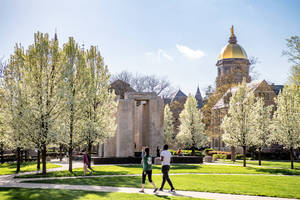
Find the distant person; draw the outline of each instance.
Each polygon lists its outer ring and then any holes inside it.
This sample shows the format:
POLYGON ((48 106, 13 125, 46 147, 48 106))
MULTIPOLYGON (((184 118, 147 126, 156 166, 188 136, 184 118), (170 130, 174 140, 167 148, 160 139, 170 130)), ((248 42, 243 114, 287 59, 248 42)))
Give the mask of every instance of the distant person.
POLYGON ((177 154, 178 156, 182 156, 182 150, 180 149, 178 149, 177 154))
POLYGON ((156 151, 157 153, 157 157, 160 157, 160 150, 158 146, 157 147, 156 151))
POLYGON ((154 191, 152 192, 156 192, 158 189, 155 184, 152 180, 152 156, 150 154, 150 150, 151 149, 147 148, 145 150, 145 155, 143 159, 143 166, 142 183, 142 188, 140 192, 144 193, 144 188, 146 177, 148 174, 148 179, 149 181, 153 186, 154 187, 154 191))
POLYGON ((90 174, 92 174, 92 171, 88 169, 89 162, 88 157, 88 155, 86 151, 84 150, 82 151, 83 155, 83 163, 84 165, 83 166, 84 176, 86 176, 86 171, 89 171, 90 174))
POLYGON ((91 157, 91 156, 87 151, 88 161, 88 168, 92 171, 94 171, 91 166, 91 160, 92 162, 91 157))
POLYGON ((162 191, 165 183, 167 181, 171 188, 170 192, 175 192, 175 188, 174 188, 172 183, 169 177, 169 173, 168 175, 170 168, 170 161, 172 156, 170 152, 168 150, 168 146, 166 143, 163 148, 163 150, 160 155, 160 156, 162 163, 162 170, 163 178, 161 186, 159 190, 162 191))

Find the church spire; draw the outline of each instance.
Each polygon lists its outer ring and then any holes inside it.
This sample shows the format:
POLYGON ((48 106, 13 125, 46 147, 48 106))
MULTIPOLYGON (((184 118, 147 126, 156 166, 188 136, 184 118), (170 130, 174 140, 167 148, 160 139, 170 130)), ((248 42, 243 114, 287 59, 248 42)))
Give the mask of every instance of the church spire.
POLYGON ((201 108, 203 105, 203 101, 202 96, 198 85, 197 90, 195 95, 195 99, 196 99, 198 104, 198 108, 201 108))

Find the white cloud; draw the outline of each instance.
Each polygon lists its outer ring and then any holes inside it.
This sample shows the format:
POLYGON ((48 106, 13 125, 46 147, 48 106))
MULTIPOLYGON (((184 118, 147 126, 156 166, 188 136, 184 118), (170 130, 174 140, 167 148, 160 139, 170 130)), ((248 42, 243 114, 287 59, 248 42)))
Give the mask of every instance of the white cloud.
POLYGON ((168 61, 172 61, 174 60, 172 56, 167 53, 167 52, 162 49, 158 49, 157 52, 146 52, 145 55, 148 56, 154 56, 158 58, 158 60, 161 60, 161 58, 167 59, 168 61))
POLYGON ((203 57, 205 55, 203 51, 199 50, 194 50, 188 47, 183 45, 179 45, 177 44, 176 46, 179 52, 185 56, 186 57, 190 59, 199 59, 203 57))

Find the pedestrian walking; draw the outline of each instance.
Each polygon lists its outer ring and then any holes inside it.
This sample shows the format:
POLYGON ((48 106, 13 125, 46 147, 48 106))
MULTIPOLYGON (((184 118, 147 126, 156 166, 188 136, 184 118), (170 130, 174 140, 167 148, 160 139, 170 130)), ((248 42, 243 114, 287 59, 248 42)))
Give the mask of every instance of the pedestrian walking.
POLYGON ((142 188, 140 192, 144 193, 144 187, 146 179, 147 174, 148 175, 148 179, 151 184, 152 184, 154 188, 154 192, 153 190, 154 194, 158 189, 155 184, 152 180, 152 156, 150 154, 150 150, 151 149, 147 148, 145 150, 145 155, 143 159, 143 165, 142 182, 142 188))
POLYGON ((160 155, 160 158, 162 162, 162 170, 163 178, 161 186, 159 190, 162 191, 165 183, 167 181, 171 189, 170 192, 175 192, 175 188, 174 188, 172 183, 169 177, 169 173, 168 175, 170 168, 170 162, 172 155, 168 150, 168 146, 166 143, 163 148, 163 150, 160 155))
POLYGON ((88 169, 89 162, 88 157, 88 155, 86 151, 84 150, 82 151, 83 155, 83 166, 84 176, 86 176, 86 171, 89 171, 90 174, 92 174, 92 171, 88 169))

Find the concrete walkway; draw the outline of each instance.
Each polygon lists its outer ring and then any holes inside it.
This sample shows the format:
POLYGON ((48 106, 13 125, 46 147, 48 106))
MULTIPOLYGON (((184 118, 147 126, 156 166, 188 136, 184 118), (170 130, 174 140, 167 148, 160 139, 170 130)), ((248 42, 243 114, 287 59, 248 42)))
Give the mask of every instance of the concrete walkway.
MULTIPOLYGON (((140 188, 116 187, 101 186, 85 185, 77 185, 55 184, 31 183, 23 183, 23 181, 38 180, 64 179, 75 178, 91 178, 102 177, 125 176, 140 176, 140 174, 135 174, 131 175, 104 175, 96 176, 74 177, 56 177, 34 178, 13 178, 17 175, 6 175, 0 176, 0 187, 6 187, 29 188, 54 189, 85 190, 83 191, 112 192, 137 193, 139 193, 140 188)), ((174 196, 178 196, 189 197, 210 199, 221 200, 296 200, 294 199, 283 198, 265 197, 258 196, 240 195, 227 194, 215 193, 202 192, 188 191, 177 191, 177 189, 175 193, 166 192, 168 191, 154 193, 157 195, 174 196)), ((59 171, 68 169, 68 164, 66 163, 61 164, 57 162, 54 164, 59 164, 63 166, 59 168, 50 169, 47 171, 59 171)), ((257 174, 211 174, 197 173, 197 175, 259 175, 257 174)), ((74 162, 73 165, 74 168, 78 167, 82 167, 82 162, 74 162)), ((154 194, 152 189, 145 189, 145 194, 154 194)), ((177 175, 196 174, 194 173, 181 173, 177 174, 169 174, 172 175, 177 175)), ((18 175, 33 174, 37 172, 26 172, 18 175)), ((262 174, 261 176, 285 176, 283 175, 266 175, 262 174)), ((152 174, 155 175, 162 175, 160 174, 152 174)))

